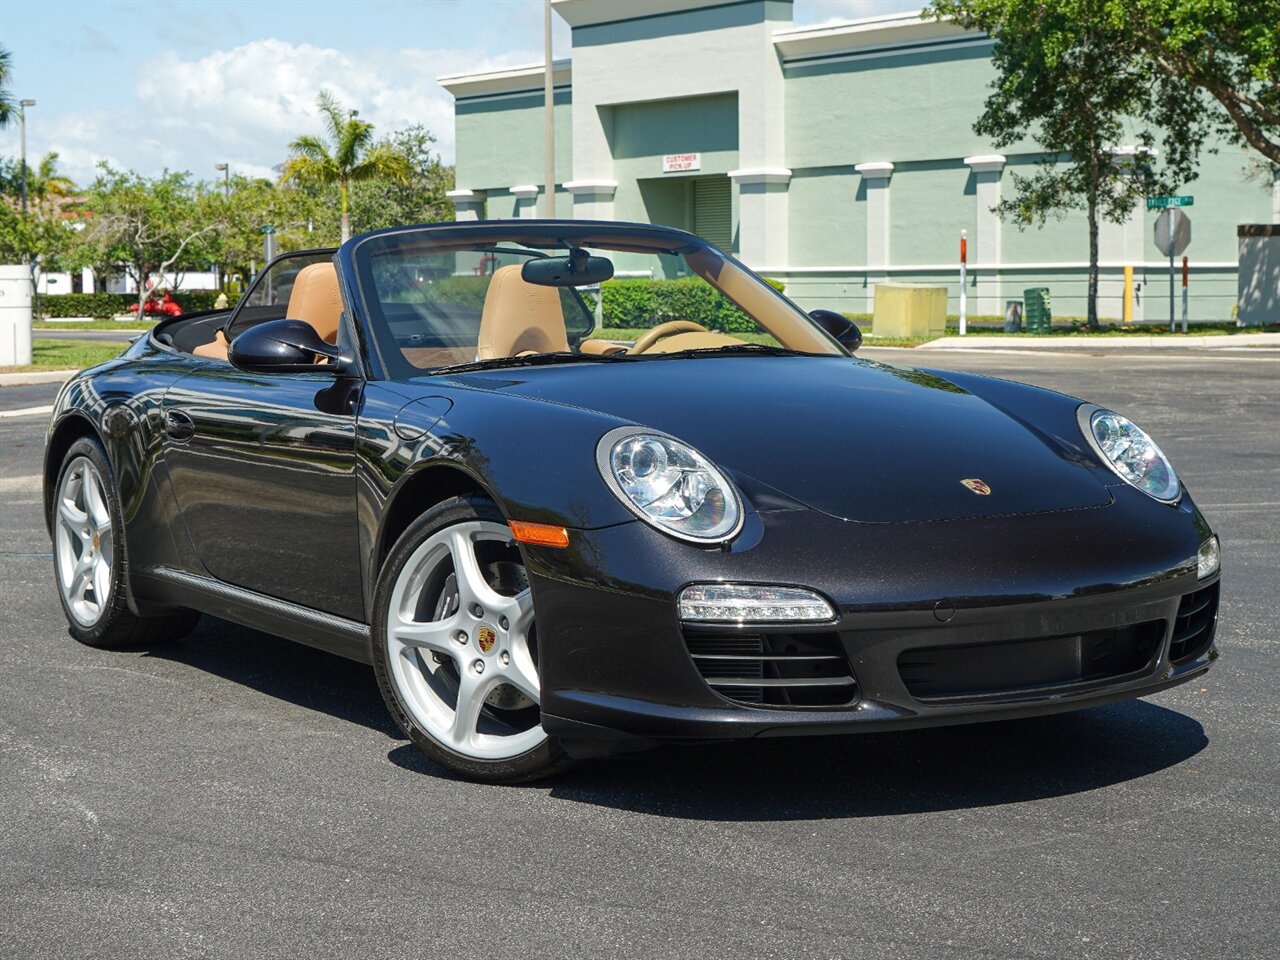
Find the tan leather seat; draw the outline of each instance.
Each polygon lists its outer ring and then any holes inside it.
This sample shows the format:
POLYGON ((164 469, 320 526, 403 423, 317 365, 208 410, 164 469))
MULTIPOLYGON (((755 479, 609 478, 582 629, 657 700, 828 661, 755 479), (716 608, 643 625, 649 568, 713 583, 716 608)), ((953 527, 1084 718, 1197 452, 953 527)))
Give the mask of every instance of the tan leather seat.
POLYGON ((342 309, 342 304, 336 268, 332 263, 316 263, 303 268, 297 276, 290 297, 286 314, 287 318, 308 322, 326 342, 336 343, 342 309))
MULTIPOLYGON (((315 328, 320 337, 330 343, 336 342, 342 308, 336 268, 332 263, 310 264, 299 272, 291 292, 286 314, 287 318, 305 321, 315 328)), ((191 352, 196 356, 227 361, 229 344, 223 331, 218 329, 212 342, 196 346, 191 352)))
POLYGON ((484 303, 477 346, 477 357, 482 360, 517 356, 528 353, 563 352, 569 348, 558 288, 527 283, 520 275, 521 265, 516 264, 500 267, 492 276, 484 303))

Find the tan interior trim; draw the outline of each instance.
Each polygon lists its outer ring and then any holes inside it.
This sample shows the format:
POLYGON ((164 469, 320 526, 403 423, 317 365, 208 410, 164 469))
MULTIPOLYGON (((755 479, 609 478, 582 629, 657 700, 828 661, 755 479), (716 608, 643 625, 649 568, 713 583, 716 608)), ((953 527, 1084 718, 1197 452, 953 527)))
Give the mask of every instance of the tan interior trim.
POLYGON ((315 263, 305 267, 299 272, 291 292, 286 314, 287 318, 308 322, 326 342, 336 343, 342 310, 342 303, 336 268, 332 263, 315 263))
POLYGON ((198 345, 192 350, 192 354, 199 357, 217 359, 225 361, 228 359, 228 351, 229 343, 223 330, 219 328, 215 334, 215 339, 208 343, 198 345))

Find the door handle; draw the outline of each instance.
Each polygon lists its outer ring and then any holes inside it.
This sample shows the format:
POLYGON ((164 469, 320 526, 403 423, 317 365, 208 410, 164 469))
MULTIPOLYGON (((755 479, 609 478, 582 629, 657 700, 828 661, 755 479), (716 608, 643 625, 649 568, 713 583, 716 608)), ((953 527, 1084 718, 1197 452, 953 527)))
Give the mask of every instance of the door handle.
POLYGON ((164 425, 166 433, 171 439, 180 442, 188 440, 194 435, 195 430, 194 421, 186 414, 176 409, 169 409, 164 412, 164 425))

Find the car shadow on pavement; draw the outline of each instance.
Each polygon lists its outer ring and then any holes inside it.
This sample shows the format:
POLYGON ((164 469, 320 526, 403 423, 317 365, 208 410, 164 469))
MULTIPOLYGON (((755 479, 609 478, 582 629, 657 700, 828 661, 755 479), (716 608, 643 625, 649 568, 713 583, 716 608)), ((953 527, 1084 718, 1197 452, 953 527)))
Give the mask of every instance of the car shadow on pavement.
POLYGON ((192 634, 182 641, 149 649, 145 655, 179 662, 279 699, 393 736, 403 737, 384 706, 371 667, 275 636, 205 616, 192 634))
POLYGON ((666 747, 657 751, 584 764, 551 783, 550 793, 554 798, 662 816, 709 821, 780 821, 884 816, 994 806, 1080 793, 1145 776, 1175 766, 1202 751, 1208 742, 1199 721, 1146 701, 1130 701, 1049 717, 941 728, 834 737, 782 738, 692 747, 666 747))

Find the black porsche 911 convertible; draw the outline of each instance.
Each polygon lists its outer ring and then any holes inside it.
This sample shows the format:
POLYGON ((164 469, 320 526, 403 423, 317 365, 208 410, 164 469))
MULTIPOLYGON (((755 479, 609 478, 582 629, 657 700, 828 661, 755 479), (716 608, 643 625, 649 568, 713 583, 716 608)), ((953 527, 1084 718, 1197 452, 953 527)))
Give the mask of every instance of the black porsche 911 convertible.
POLYGON ((388 708, 412 740, 445 767, 480 780, 511 781, 547 775, 570 761, 663 742, 836 733, 1032 716, 1151 694, 1205 673, 1213 659, 1219 596, 1219 542, 1155 442, 1122 415, 1059 394, 982 376, 892 367, 853 358, 858 328, 834 312, 807 314, 739 263, 685 231, 635 224, 529 220, 407 227, 357 236, 338 249, 284 255, 267 267, 234 310, 165 320, 115 359, 71 378, 57 400, 46 443, 45 499, 60 594, 75 638, 102 648, 182 636, 204 612, 372 664, 388 708), (604 283, 612 277, 667 278, 635 343, 616 341, 599 320, 637 285, 604 283))

